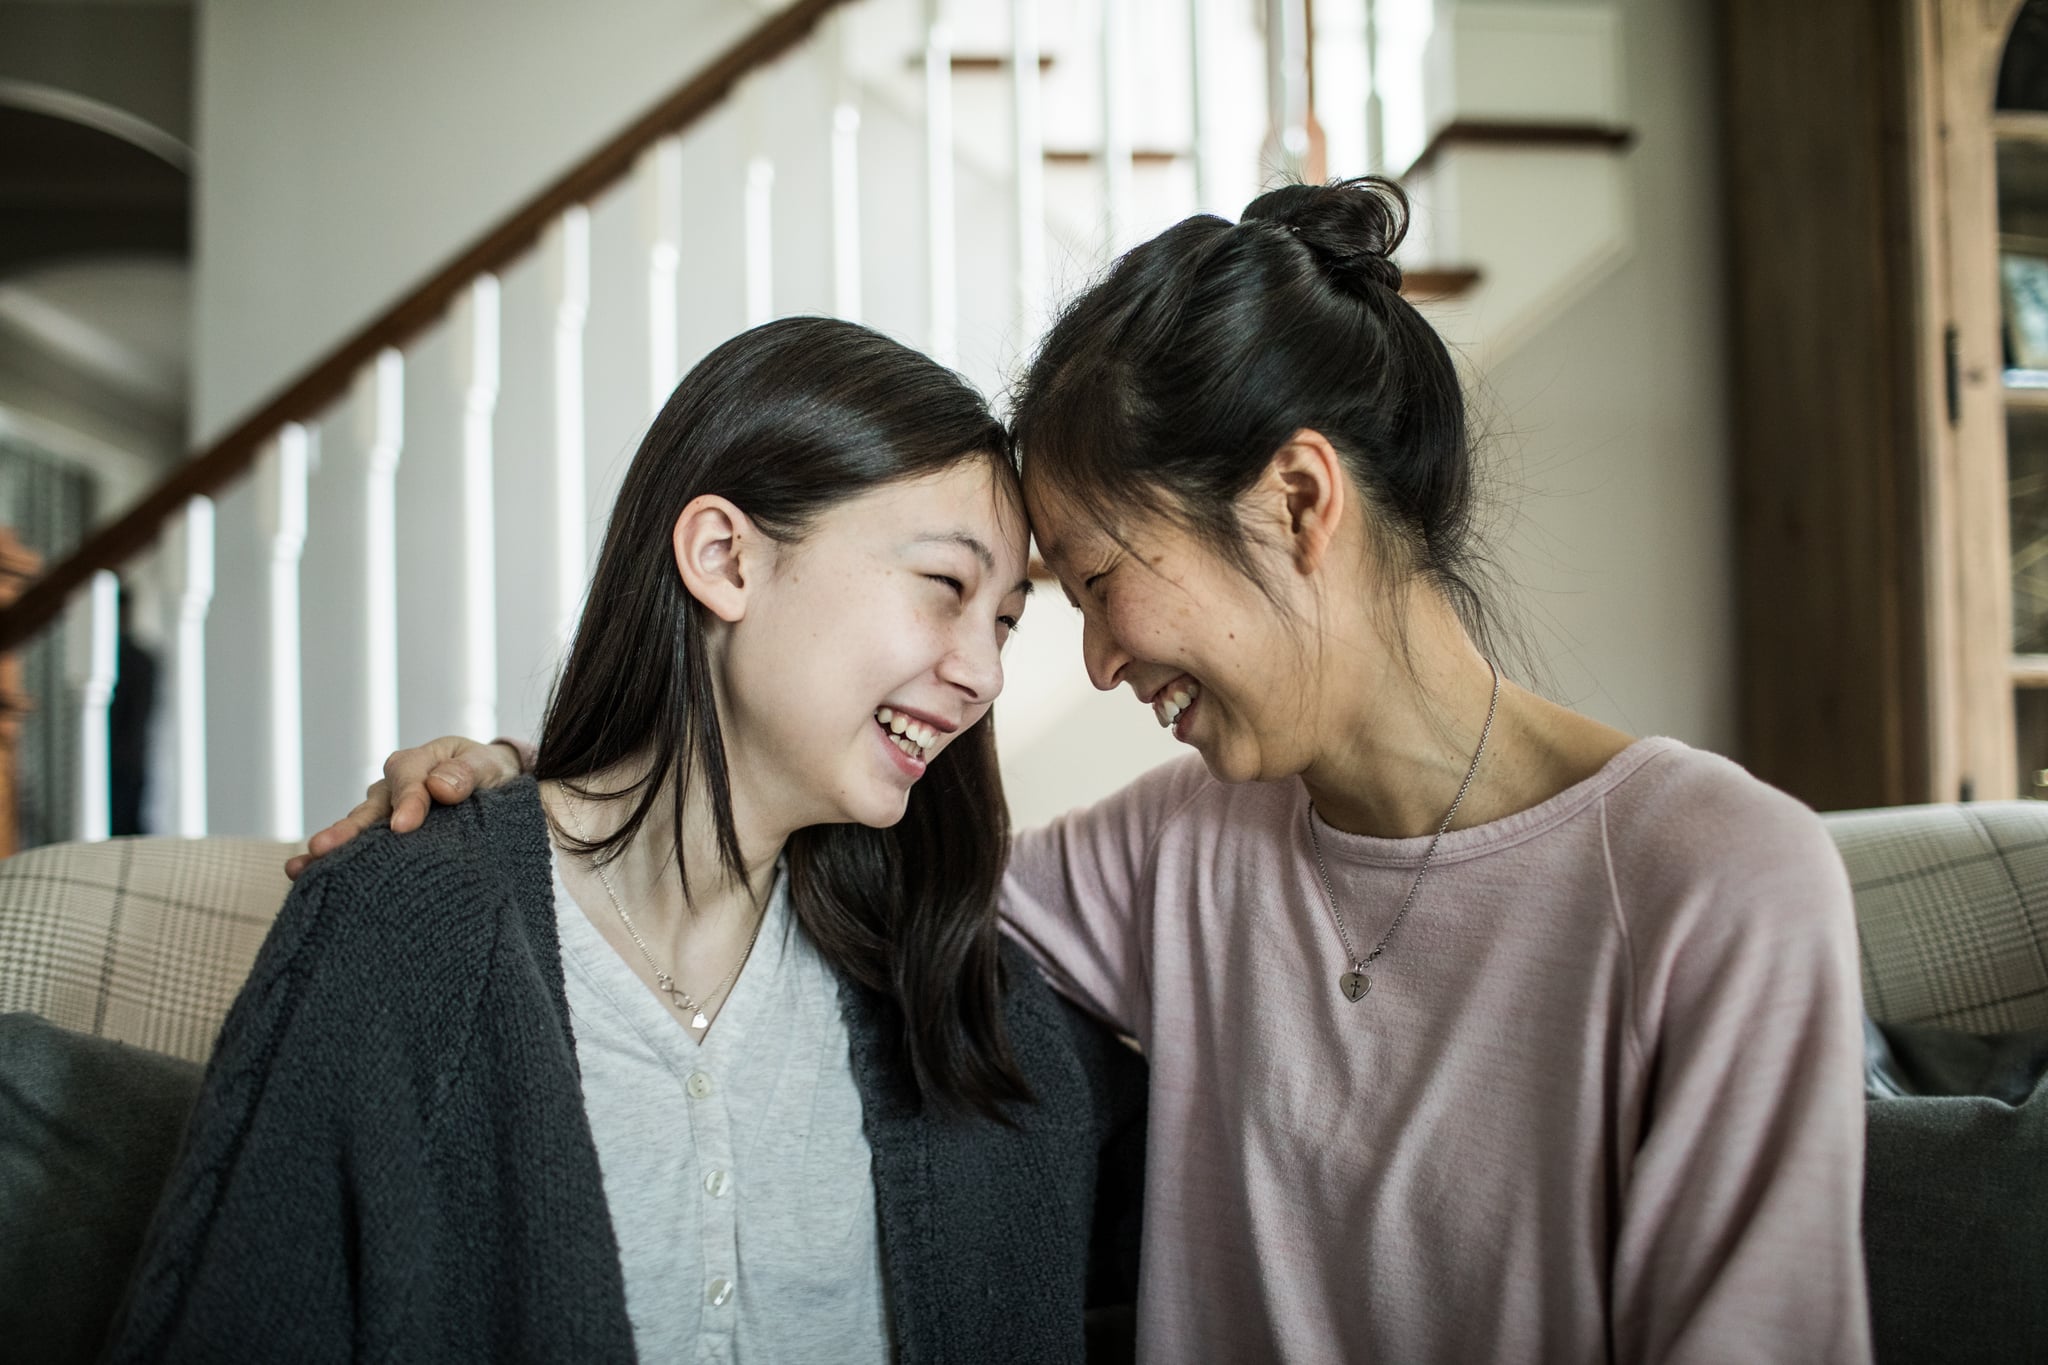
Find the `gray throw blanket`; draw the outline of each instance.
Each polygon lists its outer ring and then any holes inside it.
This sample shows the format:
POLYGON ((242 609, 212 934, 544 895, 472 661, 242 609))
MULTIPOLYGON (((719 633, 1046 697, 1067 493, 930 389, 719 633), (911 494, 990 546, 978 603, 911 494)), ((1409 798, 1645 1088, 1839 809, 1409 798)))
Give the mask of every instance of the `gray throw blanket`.
POLYGON ((1866 1022, 1868 1074, 1865 1234, 1875 1348, 1880 1365, 2048 1361, 2048 1029, 1988 1039, 1922 1026, 1878 1026, 1866 1022))
MULTIPOLYGON (((527 779, 434 814, 413 836, 374 831, 318 864, 295 888, 225 1026, 111 1350, 114 1360, 626 1361, 634 1355, 614 1237, 582 1101, 556 936, 547 835, 535 785, 527 779)), ((1094 1289, 1127 1300, 1134 1285, 1135 1224, 1097 1201, 1138 1191, 1144 1078, 1138 1058, 1055 998, 1015 949, 1005 949, 1007 1029, 1038 1103, 1014 1110, 1015 1125, 940 1117, 917 1099, 892 1003, 849 985, 841 990, 871 1147, 892 1325, 902 1362, 1082 1360, 1092 1243, 1123 1248, 1124 1264, 1096 1258, 1094 1289), (1125 1166, 1097 1181, 1105 1151, 1125 1166)))

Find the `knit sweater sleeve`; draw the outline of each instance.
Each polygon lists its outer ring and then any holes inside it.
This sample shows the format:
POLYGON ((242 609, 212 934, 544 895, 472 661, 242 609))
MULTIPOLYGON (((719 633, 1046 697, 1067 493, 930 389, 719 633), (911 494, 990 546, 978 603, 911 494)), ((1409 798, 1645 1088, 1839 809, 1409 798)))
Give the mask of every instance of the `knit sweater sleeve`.
POLYGON ((1863 1159, 1859 993, 1853 903, 1838 854, 1813 812, 1726 767, 1726 776, 1679 791, 1684 809, 1645 810, 1630 829, 1609 827, 1609 860, 1617 914, 1633 965, 1631 1031, 1643 1085, 1637 1135, 1622 1197, 1613 1273, 1615 1358, 1624 1361, 1798 1360, 1856 1365, 1871 1358, 1859 1223, 1863 1159))
POLYGON ((419 1234, 406 1214, 405 1162, 385 1160, 402 1143, 418 1144, 422 1115, 404 1092, 416 1068, 395 1052, 376 1000, 365 1000, 345 964, 363 935, 351 906, 330 904, 333 878, 313 874, 295 887, 222 1029, 172 1178, 166 1187, 108 1352, 113 1362, 233 1360, 255 1350, 266 1358, 311 1361, 346 1358, 381 1334, 363 1311, 387 1312, 403 1301, 403 1285, 375 1283, 387 1269, 418 1261, 402 1244, 419 1234))

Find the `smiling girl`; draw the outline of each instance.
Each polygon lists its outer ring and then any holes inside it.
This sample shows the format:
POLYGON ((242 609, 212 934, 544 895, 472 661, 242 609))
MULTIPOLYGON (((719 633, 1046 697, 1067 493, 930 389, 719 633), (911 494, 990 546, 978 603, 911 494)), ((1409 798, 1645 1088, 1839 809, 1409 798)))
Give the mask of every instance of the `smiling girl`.
MULTIPOLYGON (((1387 181, 1269 192, 1236 223, 1195 217, 1137 248, 1060 317, 1022 383, 1014 422, 1032 521, 1044 558, 1084 617, 1084 664, 1098 688, 1126 688, 1195 752, 1089 808, 1017 837, 1001 892, 1002 918, 1062 993, 1141 1042, 1152 1066, 1138 1329, 1140 1358, 1160 1362, 1865 1361, 1870 1354, 1859 1230, 1863 1133, 1855 929, 1846 877, 1816 816, 1727 761, 1668 739, 1634 739, 1519 688, 1495 667, 1473 574, 1472 466, 1458 377, 1443 343, 1397 289, 1406 200, 1387 181)), ((391 760, 398 826, 511 772, 508 752, 445 741, 391 760)), ((390 807, 380 792, 311 846, 323 852, 390 807)))
POLYGON ((467 1360, 1080 1360, 1099 1149, 1142 1101, 1142 1067, 1116 1040, 1053 999, 1028 963, 998 941, 993 906, 1007 835, 987 716, 1027 590, 1023 512, 1003 433, 973 391, 933 362, 853 324, 801 318, 760 327, 718 348, 682 382, 653 424, 626 477, 538 749, 537 775, 435 816, 415 838, 370 835, 299 881, 223 1031, 112 1355, 118 1361, 208 1358, 467 1360))

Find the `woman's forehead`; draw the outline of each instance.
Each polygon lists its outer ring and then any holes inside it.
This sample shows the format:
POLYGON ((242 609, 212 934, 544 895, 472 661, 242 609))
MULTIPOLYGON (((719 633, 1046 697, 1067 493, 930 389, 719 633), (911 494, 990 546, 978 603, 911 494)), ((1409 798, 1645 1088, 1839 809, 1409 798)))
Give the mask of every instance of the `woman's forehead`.
POLYGON ((1128 517, 1120 518, 1113 525, 1094 501, 1054 487, 1043 478, 1025 481, 1025 495, 1031 529, 1042 557, 1049 562, 1079 554, 1088 554, 1106 542, 1125 543, 1135 530, 1128 517))

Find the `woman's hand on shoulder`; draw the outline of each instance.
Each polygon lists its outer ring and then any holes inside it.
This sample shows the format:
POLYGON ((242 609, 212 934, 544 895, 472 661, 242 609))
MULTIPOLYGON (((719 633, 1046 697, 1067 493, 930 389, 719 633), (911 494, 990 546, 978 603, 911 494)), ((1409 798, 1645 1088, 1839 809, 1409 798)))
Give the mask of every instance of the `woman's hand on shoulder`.
POLYGON ((485 743, 459 736, 444 736, 425 745, 393 752, 384 763, 384 777, 368 787, 364 800, 341 819, 312 835, 306 851, 286 861, 285 872, 294 880, 321 857, 337 849, 387 816, 393 833, 410 833, 423 823, 432 803, 459 804, 479 790, 494 787, 518 777, 526 757, 509 740, 485 743))

